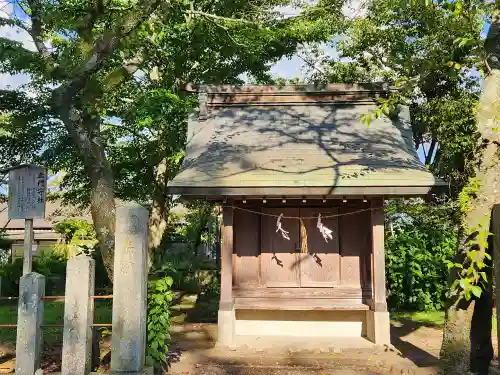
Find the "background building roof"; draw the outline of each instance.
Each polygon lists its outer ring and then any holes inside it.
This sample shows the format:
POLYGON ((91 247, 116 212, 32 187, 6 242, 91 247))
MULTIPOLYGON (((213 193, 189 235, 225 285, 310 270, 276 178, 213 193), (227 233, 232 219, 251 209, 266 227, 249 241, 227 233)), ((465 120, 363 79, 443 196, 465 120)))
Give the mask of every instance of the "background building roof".
MULTIPOLYGON (((82 219, 91 222, 91 220, 89 209, 81 210, 73 206, 63 206, 59 200, 54 201, 46 201, 46 211, 45 218, 34 219, 34 229, 52 229, 57 222, 70 218, 82 219)), ((24 229, 24 220, 8 220, 8 205, 6 201, 5 203, 0 203, 0 228, 13 229, 24 229)))

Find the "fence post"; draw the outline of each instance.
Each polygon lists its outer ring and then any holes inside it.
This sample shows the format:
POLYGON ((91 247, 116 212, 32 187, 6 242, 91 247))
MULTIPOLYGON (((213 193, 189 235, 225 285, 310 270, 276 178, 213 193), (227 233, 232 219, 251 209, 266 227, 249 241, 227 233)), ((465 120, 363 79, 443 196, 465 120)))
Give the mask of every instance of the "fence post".
POLYGON ((148 225, 148 210, 136 203, 129 203, 116 208, 116 229, 114 262, 112 340, 111 372, 143 372, 145 360, 146 337, 147 301, 147 267, 148 225))
POLYGON ((92 328, 94 313, 94 305, 92 297, 94 292, 95 276, 95 261, 91 258, 85 255, 80 255, 71 258, 67 263, 67 271, 65 293, 64 322, 62 363, 62 375, 88 375, 91 370, 92 346, 92 328))
POLYGON ((16 375, 33 375, 40 366, 42 339, 41 325, 43 320, 44 306, 42 298, 45 294, 45 276, 32 272, 21 277, 19 285, 18 318, 17 323, 16 356, 16 375))

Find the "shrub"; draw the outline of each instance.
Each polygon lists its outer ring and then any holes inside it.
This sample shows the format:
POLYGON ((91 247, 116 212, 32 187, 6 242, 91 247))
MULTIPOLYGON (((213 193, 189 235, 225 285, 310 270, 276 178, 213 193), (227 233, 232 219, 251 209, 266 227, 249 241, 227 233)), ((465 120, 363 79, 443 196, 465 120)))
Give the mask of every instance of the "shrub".
MULTIPOLYGON (((66 259, 58 254, 48 253, 34 258, 32 266, 33 271, 41 274, 46 277, 46 285, 45 289, 47 295, 56 295, 64 293, 66 268, 66 259)), ((2 295, 7 296, 18 296, 19 290, 19 280, 22 275, 23 263, 23 258, 18 258, 11 263, 7 263, 0 266, 0 275, 2 278, 2 295)))
POLYGON ((180 290, 190 293, 199 293, 202 287, 203 281, 199 271, 204 270, 215 270, 215 265, 214 261, 208 259, 203 255, 196 254, 186 246, 179 246, 167 249, 160 254, 156 254, 156 258, 153 267, 165 271, 167 275, 173 279, 173 289, 180 290))
POLYGON ((11 263, 7 263, 3 264, 0 268, 0 277, 2 278, 1 289, 1 295, 10 297, 13 296, 18 296, 19 290, 19 280, 22 275, 23 259, 16 259, 11 263))
POLYGON ((448 270, 444 260, 452 260, 457 247, 458 226, 456 205, 450 202, 425 204, 422 200, 411 199, 390 201, 386 209, 386 241, 385 245, 386 259, 386 274, 389 306, 392 308, 421 311, 442 309, 446 300, 448 270))
POLYGON ((6 236, 5 231, 0 229, 0 265, 7 263, 9 260, 11 251, 11 247, 14 241, 10 239, 6 236))
POLYGON ((173 281, 171 277, 167 276, 163 270, 153 272, 148 283, 148 305, 147 328, 147 347, 146 360, 148 364, 154 366, 155 372, 159 374, 167 372, 168 368, 168 340, 171 338, 169 332, 171 323, 170 304, 173 298, 173 294, 171 289, 173 281))
POLYGON ((58 223, 54 227, 54 231, 63 235, 64 237, 64 242, 67 244, 74 242, 76 240, 92 240, 96 238, 94 227, 92 224, 84 220, 71 218, 72 219, 66 219, 58 223))

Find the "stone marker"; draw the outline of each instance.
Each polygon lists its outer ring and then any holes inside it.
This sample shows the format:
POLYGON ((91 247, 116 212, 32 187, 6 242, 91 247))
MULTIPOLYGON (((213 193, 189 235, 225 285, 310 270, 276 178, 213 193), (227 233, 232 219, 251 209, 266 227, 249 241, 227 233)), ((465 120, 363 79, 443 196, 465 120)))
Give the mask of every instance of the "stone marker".
POLYGON ((113 302, 112 341, 111 372, 143 372, 145 360, 147 307, 147 251, 148 211, 143 207, 135 203, 129 203, 116 208, 116 234, 115 241, 113 302))
POLYGON ((91 258, 85 255, 80 255, 70 259, 67 263, 67 274, 66 278, 64 318, 63 348, 62 359, 62 375, 87 375, 91 370, 92 346, 92 327, 94 315, 94 305, 92 297, 94 292, 95 276, 95 261, 91 258))
POLYGON ((45 294, 45 277, 40 274, 32 272, 20 277, 19 290, 17 330, 16 349, 16 375, 33 375, 40 366, 40 360, 42 341, 42 335, 41 326, 43 319, 44 307, 42 298, 45 294))

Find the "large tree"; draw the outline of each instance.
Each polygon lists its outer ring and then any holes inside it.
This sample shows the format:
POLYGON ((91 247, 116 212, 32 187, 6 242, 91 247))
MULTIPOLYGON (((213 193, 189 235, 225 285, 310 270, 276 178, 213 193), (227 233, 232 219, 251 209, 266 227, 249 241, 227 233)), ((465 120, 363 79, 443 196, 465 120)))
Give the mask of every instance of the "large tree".
POLYGON ((201 83, 239 82, 238 76, 245 72, 265 80, 269 64, 294 51, 299 44, 322 37, 327 29, 335 27, 341 17, 340 4, 306 8, 304 12, 293 18, 282 17, 276 7, 297 3, 288 0, 230 1, 85 0, 73 1, 20 0, 14 3, 16 12, 0 20, 0 24, 25 30, 34 42, 35 50, 30 50, 20 43, 0 37, 0 73, 27 73, 31 80, 25 91, 1 92, 2 155, 6 164, 21 162, 42 162, 55 172, 64 171, 63 185, 69 196, 90 204, 104 263, 112 279, 115 195, 127 199, 134 198, 153 203, 152 225, 156 226, 152 246, 158 246, 162 238, 169 202, 164 190, 165 184, 175 171, 184 144, 186 115, 193 101, 178 90, 188 82, 201 83), (325 30, 326 14, 329 20, 325 30))

